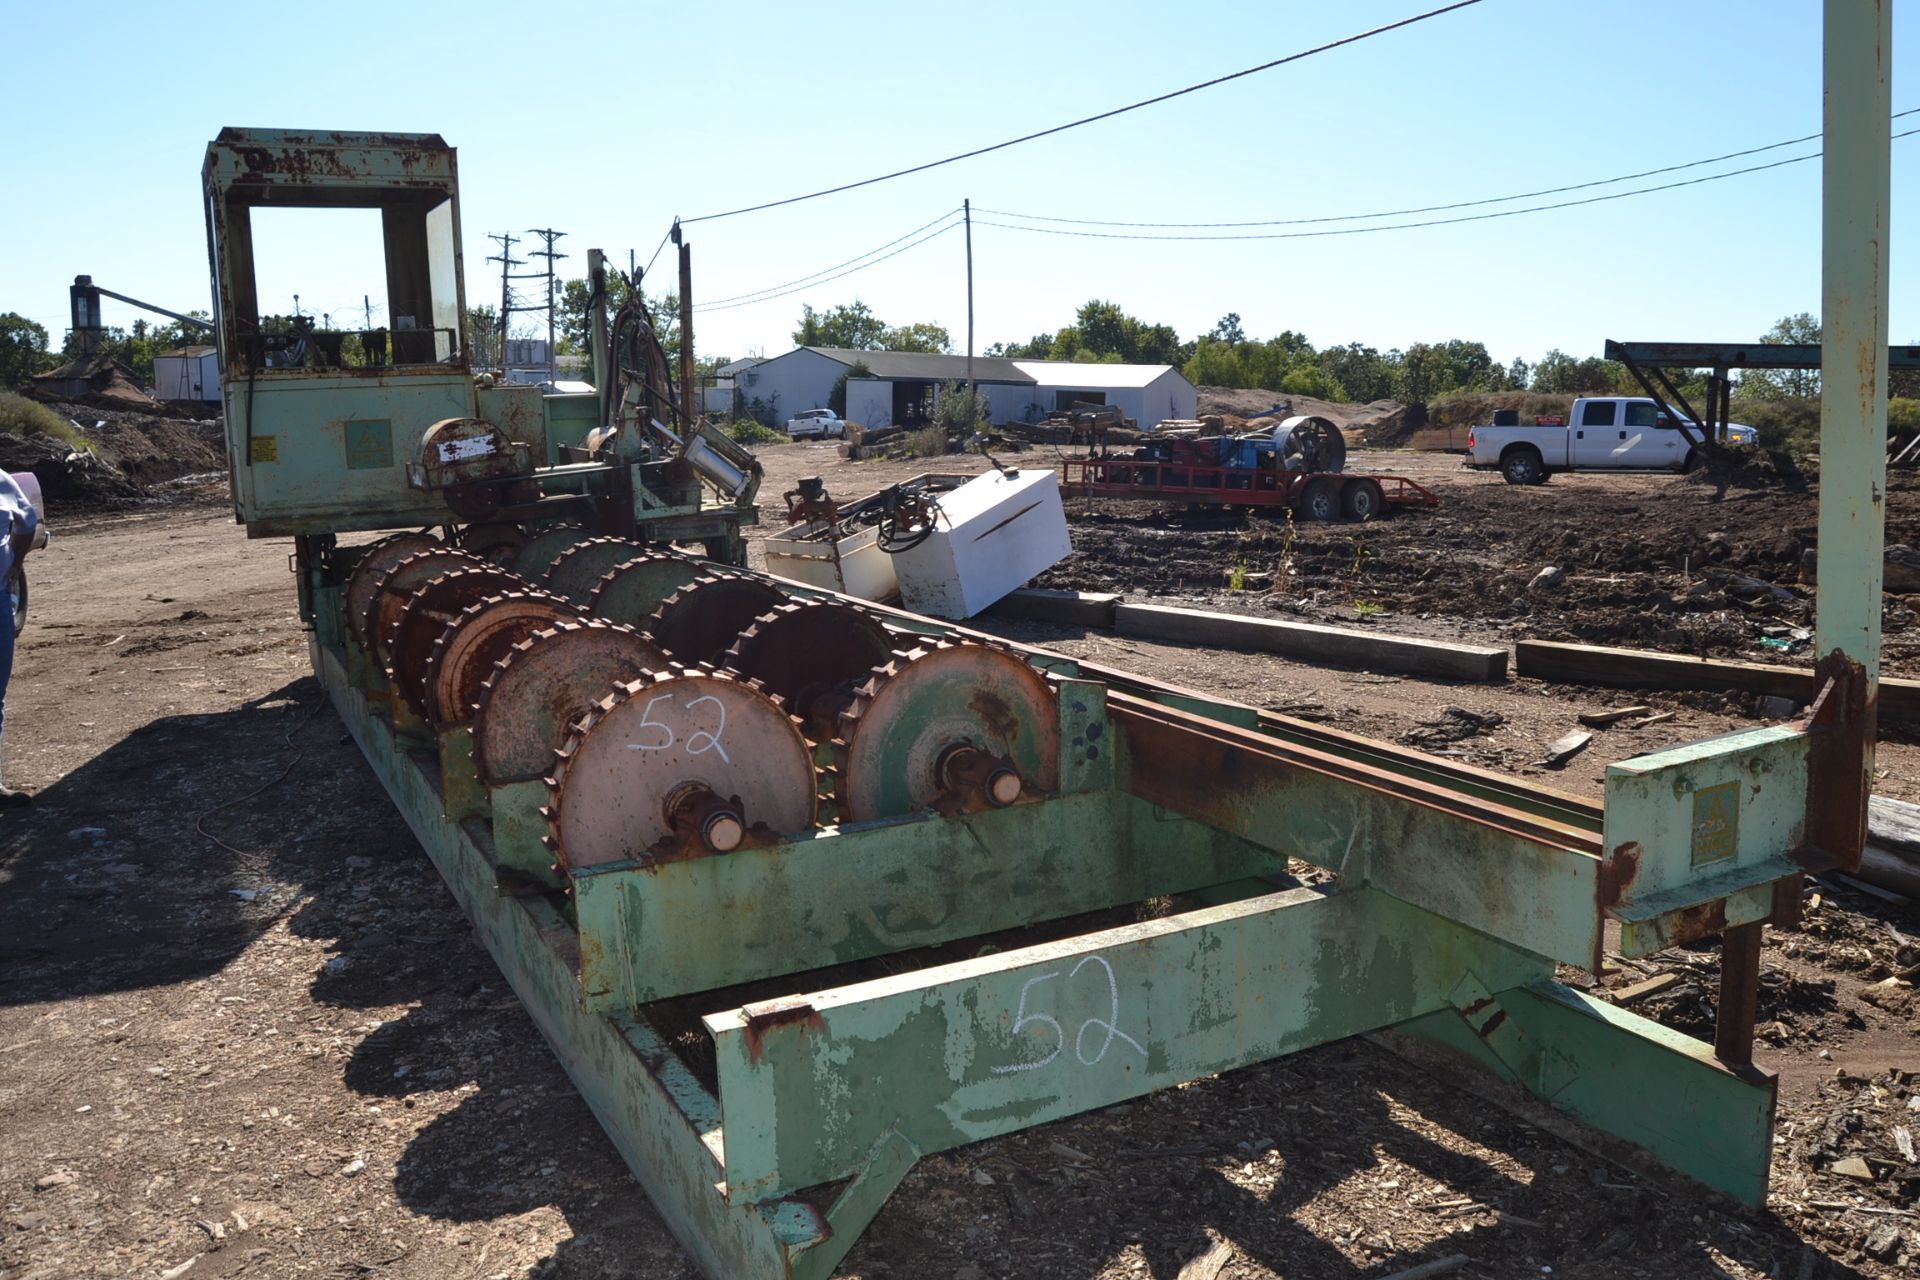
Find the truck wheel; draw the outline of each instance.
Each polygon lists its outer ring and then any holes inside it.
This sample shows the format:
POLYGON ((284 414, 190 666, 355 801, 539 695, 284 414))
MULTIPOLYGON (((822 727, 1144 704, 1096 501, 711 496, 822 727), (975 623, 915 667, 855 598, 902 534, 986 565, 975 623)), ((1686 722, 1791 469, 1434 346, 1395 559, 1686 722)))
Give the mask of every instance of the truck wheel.
POLYGON ((1309 482, 1303 492, 1300 502, 1302 512, 1310 519, 1318 521, 1331 521, 1337 519, 1341 509, 1340 487, 1337 481, 1327 477, 1320 477, 1309 482))
POLYGON ((1530 446, 1513 450, 1502 459, 1501 469, 1506 482, 1515 485, 1527 485, 1543 483, 1546 477, 1546 470, 1540 454, 1530 446))
POLYGON ((1341 498, 1342 510, 1348 519, 1359 521, 1378 519, 1385 513, 1386 505, 1383 490, 1377 481, 1364 477, 1347 481, 1342 491, 1341 498))

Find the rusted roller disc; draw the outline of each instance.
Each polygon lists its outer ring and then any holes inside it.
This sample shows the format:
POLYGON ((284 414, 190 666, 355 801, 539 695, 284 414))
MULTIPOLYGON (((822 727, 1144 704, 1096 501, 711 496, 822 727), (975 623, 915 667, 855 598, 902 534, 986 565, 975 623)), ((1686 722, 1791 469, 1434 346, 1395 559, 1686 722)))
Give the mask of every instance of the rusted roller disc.
POLYGON ((668 597, 710 571, 710 566, 690 557, 672 553, 658 552, 635 557, 613 567, 595 585, 585 606, 590 614, 627 625, 642 626, 668 597))
POLYGON ((592 532, 579 525, 569 524, 549 527, 531 534, 524 545, 517 551, 507 567, 530 582, 538 582, 554 559, 568 547, 593 536, 592 532))
POLYGON ((539 585, 544 589, 580 605, 586 604, 600 579, 616 566, 646 552, 645 544, 630 539, 611 537, 596 537, 575 543, 558 554, 546 571, 539 585))
POLYGON ((495 569, 476 555, 440 545, 437 549, 415 553, 398 562, 380 578, 368 602, 361 629, 370 652, 383 667, 389 663, 388 644, 392 637, 394 624, 411 595, 430 580, 461 569, 474 568, 495 569))
POLYGON ((569 734, 549 781, 549 837, 562 867, 573 869, 651 854, 661 856, 730 852, 757 834, 762 838, 798 833, 812 827, 817 811, 815 770, 804 735, 776 698, 726 673, 681 670, 627 683, 597 705, 569 734))
POLYGON ((351 636, 364 647, 368 643, 364 627, 368 608, 381 578, 401 560, 409 556, 442 547, 440 540, 427 533, 402 533, 383 538, 368 546, 347 579, 343 602, 346 623, 351 636))
POLYGON ((635 630, 595 620, 563 621, 514 645, 482 686, 474 714, 474 758, 480 778, 491 784, 542 778, 548 773, 571 725, 619 684, 668 666, 668 657, 651 640, 635 630))
POLYGON ((963 750, 999 762, 1019 779, 995 800, 1004 804, 1026 792, 1051 790, 1057 786, 1059 738, 1055 700, 1041 673, 1015 654, 985 644, 942 642, 898 658, 873 673, 841 718, 839 756, 841 795, 846 820, 861 821, 916 812, 952 798, 946 767, 963 750))
POLYGON ((528 536, 516 525, 503 522, 483 522, 465 526, 457 534, 456 541, 458 546, 502 567, 509 567, 516 554, 528 542, 528 536))
POLYGON ((732 574, 713 573, 701 577, 667 598, 649 619, 646 630, 677 661, 687 665, 717 662, 750 623, 787 600, 783 592, 763 580, 732 574))
POLYGON ((894 658, 894 641, 876 615, 842 601, 824 600, 783 604, 753 621, 720 660, 723 667, 754 680, 782 699, 815 739, 833 737, 840 707, 830 695, 864 682, 873 670, 894 658))
POLYGON ((428 662, 435 645, 446 629, 468 606, 524 585, 518 577, 494 566, 463 568, 431 579, 408 597, 396 618, 386 644, 389 672, 409 706, 418 714, 425 715, 428 662))
POLYGON ((424 718, 441 731, 471 720, 482 686, 497 664, 517 644, 537 632, 578 616, 577 610, 567 602, 541 591, 516 590, 473 603, 451 622, 436 641, 427 662, 424 718))

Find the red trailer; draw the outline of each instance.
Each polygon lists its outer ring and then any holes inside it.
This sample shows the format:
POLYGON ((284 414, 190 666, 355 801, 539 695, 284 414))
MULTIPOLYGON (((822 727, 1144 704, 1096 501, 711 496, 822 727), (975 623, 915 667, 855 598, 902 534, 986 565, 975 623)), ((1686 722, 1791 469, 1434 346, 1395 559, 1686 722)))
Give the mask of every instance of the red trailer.
POLYGON ((1284 470, 1273 466, 1230 466, 1178 460, 1161 461, 1097 456, 1064 459, 1061 464, 1062 495, 1181 501, 1191 505, 1243 507, 1256 509, 1289 508, 1303 518, 1321 520, 1378 518, 1395 507, 1434 508, 1440 504, 1436 494, 1408 478, 1397 476, 1284 470))

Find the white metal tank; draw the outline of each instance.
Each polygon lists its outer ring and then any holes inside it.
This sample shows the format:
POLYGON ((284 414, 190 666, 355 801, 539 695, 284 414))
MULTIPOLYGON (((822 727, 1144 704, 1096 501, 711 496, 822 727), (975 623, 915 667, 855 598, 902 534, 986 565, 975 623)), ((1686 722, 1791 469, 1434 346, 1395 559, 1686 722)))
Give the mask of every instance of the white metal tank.
POLYGON ((903 607, 913 611, 954 619, 972 617, 1071 553, 1071 543, 1055 471, 1023 470, 1005 474, 993 470, 938 498, 939 517, 933 532, 921 543, 892 557, 903 607))

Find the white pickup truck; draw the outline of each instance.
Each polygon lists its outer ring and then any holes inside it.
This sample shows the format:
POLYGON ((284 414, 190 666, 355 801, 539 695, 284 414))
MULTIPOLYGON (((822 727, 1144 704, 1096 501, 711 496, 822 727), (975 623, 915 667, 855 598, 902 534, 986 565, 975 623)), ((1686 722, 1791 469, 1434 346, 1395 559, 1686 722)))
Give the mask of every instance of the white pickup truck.
MULTIPOLYGON (((1649 397, 1588 397, 1576 399, 1566 425, 1477 425, 1468 432, 1468 467, 1499 470, 1510 484, 1539 484, 1555 471, 1584 470, 1688 471, 1696 456, 1688 437, 1649 397)), ((1728 424, 1726 442, 1733 445, 1757 444, 1757 431, 1748 425, 1728 424)), ((1696 438, 1704 434, 1688 420, 1696 438)))
POLYGON ((796 440, 806 438, 825 439, 845 437, 846 425, 832 409, 806 409, 785 422, 785 430, 789 437, 796 440))

